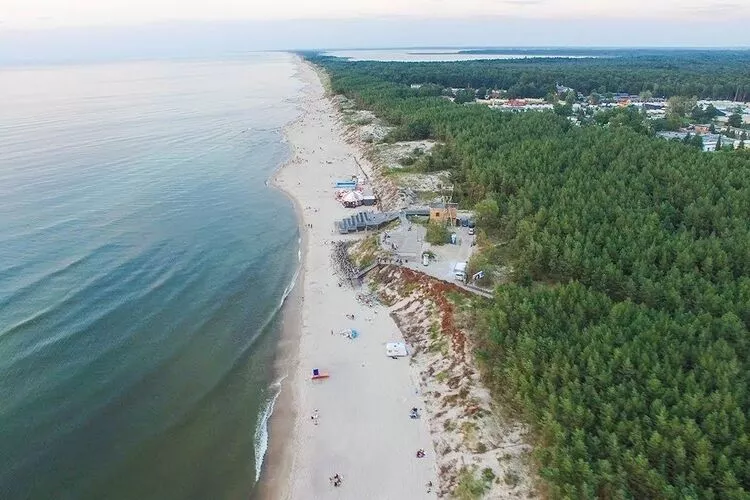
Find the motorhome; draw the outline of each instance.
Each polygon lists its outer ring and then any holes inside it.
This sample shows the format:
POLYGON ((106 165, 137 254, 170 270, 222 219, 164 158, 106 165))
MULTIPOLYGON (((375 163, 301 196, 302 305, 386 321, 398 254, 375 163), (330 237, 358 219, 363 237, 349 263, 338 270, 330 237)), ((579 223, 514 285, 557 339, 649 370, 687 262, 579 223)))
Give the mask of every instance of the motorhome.
POLYGON ((460 262, 455 265, 454 270, 454 278, 459 281, 466 282, 467 274, 466 276, 467 262, 460 262))

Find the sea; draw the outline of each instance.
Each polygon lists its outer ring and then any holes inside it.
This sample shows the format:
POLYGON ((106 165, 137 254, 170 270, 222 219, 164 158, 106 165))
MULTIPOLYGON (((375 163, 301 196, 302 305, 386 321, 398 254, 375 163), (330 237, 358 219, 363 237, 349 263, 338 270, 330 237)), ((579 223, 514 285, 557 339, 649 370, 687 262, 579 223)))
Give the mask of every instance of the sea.
POLYGON ((268 441, 267 422, 279 391, 279 376, 274 365, 280 330, 280 310, 299 270, 299 232, 292 202, 266 182, 291 155, 282 128, 296 118, 303 84, 297 77, 293 56, 279 53, 246 55, 225 60, 130 61, 113 63, 0 68, 0 374, 0 499, 246 499, 254 493, 268 441))
POLYGON ((326 55, 343 58, 352 61, 377 61, 400 62, 445 62, 491 60, 535 59, 542 58, 569 58, 574 59, 599 57, 593 53, 585 55, 577 54, 567 54, 564 49, 553 52, 546 51, 538 54, 527 52, 521 52, 509 50, 506 54, 499 48, 497 52, 489 53, 468 53, 462 52, 473 48, 466 47, 461 49, 450 49, 430 48, 420 49, 416 48, 408 49, 363 49, 333 50, 325 52, 326 55))

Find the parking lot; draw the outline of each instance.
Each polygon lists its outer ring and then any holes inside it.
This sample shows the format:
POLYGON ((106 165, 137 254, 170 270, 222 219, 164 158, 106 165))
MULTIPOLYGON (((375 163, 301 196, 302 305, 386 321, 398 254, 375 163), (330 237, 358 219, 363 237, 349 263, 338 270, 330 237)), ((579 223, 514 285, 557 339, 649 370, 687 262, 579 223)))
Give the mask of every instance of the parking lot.
POLYGON ((430 250, 435 256, 426 267, 422 263, 421 254, 427 229, 420 224, 406 223, 391 231, 387 231, 388 237, 381 240, 385 248, 389 248, 394 253, 394 257, 400 258, 405 266, 446 281, 454 281, 453 271, 457 262, 467 262, 475 248, 471 244, 475 237, 468 234, 469 230, 467 227, 453 227, 451 231, 457 234, 457 244, 431 245, 430 250))

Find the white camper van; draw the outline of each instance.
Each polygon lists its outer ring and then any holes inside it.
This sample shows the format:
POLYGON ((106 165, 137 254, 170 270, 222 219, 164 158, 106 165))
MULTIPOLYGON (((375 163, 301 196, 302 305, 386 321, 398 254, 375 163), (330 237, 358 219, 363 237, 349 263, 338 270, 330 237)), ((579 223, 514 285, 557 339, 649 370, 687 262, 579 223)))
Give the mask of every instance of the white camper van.
POLYGON ((467 278, 466 274, 467 264, 466 262, 460 262, 455 265, 454 270, 454 278, 459 281, 466 282, 466 278, 467 278))

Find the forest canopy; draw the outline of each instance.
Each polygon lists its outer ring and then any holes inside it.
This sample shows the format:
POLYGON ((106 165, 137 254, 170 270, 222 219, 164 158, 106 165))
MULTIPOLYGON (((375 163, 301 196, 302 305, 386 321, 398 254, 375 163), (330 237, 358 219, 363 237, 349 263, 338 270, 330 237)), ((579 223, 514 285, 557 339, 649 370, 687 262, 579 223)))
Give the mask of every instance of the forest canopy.
POLYGON ((332 88, 396 127, 392 136, 400 140, 427 137, 445 143, 453 161, 447 163, 461 204, 487 206, 480 227, 493 239, 507 243, 506 257, 513 269, 513 282, 499 286, 491 304, 479 310, 481 328, 478 355, 494 395, 529 421, 537 431, 540 472, 553 498, 633 498, 694 499, 750 498, 750 393, 750 156, 739 152, 704 153, 689 145, 661 140, 630 126, 613 126, 610 122, 581 127, 552 112, 504 113, 483 106, 455 104, 434 91, 441 86, 514 88, 519 95, 543 95, 558 81, 584 92, 615 91, 728 98, 750 92, 747 56, 730 53, 714 58, 694 54, 682 61, 651 56, 616 59, 433 63, 389 63, 353 62, 307 54, 307 58, 329 71, 332 88), (429 91, 409 88, 411 83, 433 83, 429 91))
POLYGON ((584 95, 615 93, 639 94, 648 92, 654 96, 667 98, 674 95, 689 96, 706 99, 750 100, 750 51, 731 51, 614 52, 583 58, 568 58, 552 57, 449 62, 388 62, 366 61, 349 62, 343 59, 328 59, 328 67, 347 65, 347 71, 402 84, 419 84, 430 83, 453 88, 485 88, 506 90, 509 97, 526 97, 543 98, 559 84, 572 88, 584 95))

